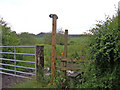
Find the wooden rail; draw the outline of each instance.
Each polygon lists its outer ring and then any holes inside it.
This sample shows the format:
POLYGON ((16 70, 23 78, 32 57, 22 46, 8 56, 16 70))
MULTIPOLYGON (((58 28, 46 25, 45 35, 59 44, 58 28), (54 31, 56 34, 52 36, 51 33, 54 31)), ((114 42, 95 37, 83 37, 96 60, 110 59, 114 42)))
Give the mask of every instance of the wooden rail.
POLYGON ((86 71, 79 68, 77 68, 65 67, 56 66, 56 68, 60 69, 62 71, 70 70, 75 71, 85 72, 86 71))
MULTIPOLYGON (((82 68, 79 68, 75 67, 77 68, 73 67, 67 67, 67 65, 64 66, 56 66, 56 68, 60 69, 62 71, 70 70, 75 71, 85 72, 85 70, 80 69, 82 68)), ((68 59, 69 58, 65 59, 61 59, 60 57, 60 59, 62 63, 65 62, 67 64, 67 62, 77 62, 86 63, 93 62, 95 61, 89 60, 80 60, 68 59)))
POLYGON ((69 62, 73 61, 74 62, 83 62, 81 63, 88 62, 94 62, 91 60, 84 60, 78 59, 80 60, 70 59, 61 59, 61 61, 65 61, 69 62))

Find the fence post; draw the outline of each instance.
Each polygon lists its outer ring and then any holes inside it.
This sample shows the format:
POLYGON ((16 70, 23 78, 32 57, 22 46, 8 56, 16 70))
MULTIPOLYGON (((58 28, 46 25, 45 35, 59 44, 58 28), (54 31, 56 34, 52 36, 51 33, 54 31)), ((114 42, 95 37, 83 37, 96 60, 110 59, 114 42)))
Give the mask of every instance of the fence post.
POLYGON ((36 76, 40 74, 43 74, 44 64, 44 46, 36 46, 36 76))
POLYGON ((14 61, 15 59, 14 63, 15 67, 14 68, 15 72, 14 73, 16 76, 16 54, 15 54, 16 52, 16 48, 14 46, 14 61))
MULTIPOLYGON (((67 46, 68 34, 68 30, 65 30, 64 43, 64 51, 63 58, 67 60, 66 57, 67 59, 67 46)), ((67 61, 64 61, 63 64, 64 67, 67 67, 67 61)), ((63 71, 64 73, 65 78, 66 76, 66 71, 67 70, 63 71)))
MULTIPOLYGON (((68 34, 68 30, 65 30, 64 43, 64 48, 63 59, 66 59, 66 60, 61 60, 61 68, 64 67, 65 68, 67 67, 67 61, 66 61, 67 59, 67 46, 68 34)), ((66 70, 68 69, 62 70, 64 71, 63 72, 63 77, 67 80, 67 76, 66 78, 67 75, 67 73, 66 70)), ((64 87, 67 85, 67 81, 65 81, 63 84, 63 88, 64 87)))
POLYGON ((55 75, 55 71, 56 57, 56 26, 57 20, 58 18, 56 14, 50 14, 49 17, 52 18, 52 54, 51 67, 51 81, 53 84, 53 80, 55 75))
POLYGON ((67 46, 68 34, 68 30, 65 30, 65 34, 64 41, 64 51, 63 58, 67 58, 67 46))
MULTIPOLYGON (((68 34, 68 30, 65 30, 64 41, 64 49, 63 58, 61 59, 66 59, 67 57, 67 44, 68 34)), ((67 61, 61 60, 61 67, 67 67, 67 61)), ((65 76, 66 76, 66 70, 63 71, 65 76)))

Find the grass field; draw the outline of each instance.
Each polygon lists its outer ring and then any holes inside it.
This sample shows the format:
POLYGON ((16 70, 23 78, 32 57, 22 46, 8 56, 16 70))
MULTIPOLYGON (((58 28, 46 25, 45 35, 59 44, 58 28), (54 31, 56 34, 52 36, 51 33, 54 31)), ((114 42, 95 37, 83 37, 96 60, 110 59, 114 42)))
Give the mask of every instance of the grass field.
MULTIPOLYGON (((80 58, 81 56, 85 56, 85 59, 88 59, 88 40, 89 36, 82 36, 80 37, 69 37, 68 41, 67 52, 67 57, 69 58, 74 57, 78 57, 80 58)), ((42 40, 43 42, 43 37, 38 38, 36 39, 39 40, 42 42, 40 45, 40 42, 37 44, 31 45, 33 46, 37 46, 37 45, 41 46, 41 45, 44 46, 44 56, 45 66, 50 66, 51 58, 51 54, 52 50, 51 52, 52 46, 53 45, 43 44, 43 43, 42 40)), ((61 52, 64 52, 64 45, 56 45, 56 57, 61 57, 61 52)), ((20 52, 23 53, 35 53, 33 48, 29 48, 25 49, 21 49, 20 52)), ((34 61, 34 57, 32 56, 23 56, 23 60, 25 60, 34 61)), ((29 44, 28 46, 30 46, 29 44)))
MULTIPOLYGON (((82 36, 80 37, 69 37, 68 40, 67 53, 67 57, 70 58, 76 58, 80 59, 82 55, 83 57, 84 55, 85 59, 88 59, 88 48, 89 36, 82 36)), ((43 37, 39 37, 38 39, 37 37, 38 43, 36 43, 33 45, 31 46, 34 46, 39 45, 39 46, 43 45, 44 47, 44 63, 46 68, 46 66, 50 67, 51 65, 51 52, 52 46, 47 44, 43 44, 43 37)), ((50 88, 51 87, 47 86, 48 82, 49 81, 43 82, 44 81, 38 82, 35 80, 29 80, 25 82, 20 84, 17 84, 13 87, 18 88, 41 88, 46 87, 50 88)), ((56 57, 62 57, 61 56, 61 52, 64 52, 64 45, 56 45, 56 57)), ((26 49, 28 50, 22 49, 21 52, 26 53, 34 53, 34 49, 26 49)), ((23 56, 23 60, 27 60, 34 61, 34 57, 28 56, 23 56)), ((26 64, 18 63, 18 65, 26 66, 30 67, 34 67, 34 65, 28 64, 26 64)), ((59 65, 60 63, 59 58, 56 61, 56 65, 59 65)), ((80 62, 77 66, 79 67, 80 64, 81 68, 86 68, 82 66, 80 62)), ((49 77, 48 77, 46 78, 51 78, 49 77)), ((29 44, 28 46, 30 46, 29 44)))

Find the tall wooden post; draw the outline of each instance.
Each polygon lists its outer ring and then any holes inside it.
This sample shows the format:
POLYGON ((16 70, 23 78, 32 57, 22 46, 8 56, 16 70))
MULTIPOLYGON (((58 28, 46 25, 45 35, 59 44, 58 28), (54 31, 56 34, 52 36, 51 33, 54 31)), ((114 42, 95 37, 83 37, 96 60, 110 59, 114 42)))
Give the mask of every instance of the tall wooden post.
POLYGON ((52 23, 52 54, 51 67, 51 79, 52 83, 55 75, 55 71, 56 57, 56 25, 57 21, 56 23, 58 17, 57 16, 56 14, 51 14, 49 15, 51 19, 52 18, 53 18, 52 23))

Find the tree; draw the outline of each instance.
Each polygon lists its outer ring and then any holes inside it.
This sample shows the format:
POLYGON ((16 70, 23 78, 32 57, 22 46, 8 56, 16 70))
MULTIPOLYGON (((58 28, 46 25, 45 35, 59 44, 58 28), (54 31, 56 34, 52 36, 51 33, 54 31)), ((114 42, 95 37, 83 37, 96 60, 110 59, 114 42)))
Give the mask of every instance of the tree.
POLYGON ((35 43, 36 40, 34 36, 32 36, 34 35, 27 32, 24 32, 19 35, 20 40, 20 44, 24 45, 27 44, 31 44, 35 43))
POLYGON ((93 33, 93 37, 96 39, 92 40, 92 44, 91 42, 92 46, 91 52, 93 55, 94 60, 95 58, 96 63, 96 67, 97 67, 101 68, 102 72, 107 70, 108 72, 108 68, 112 67, 111 68, 111 70, 114 66, 115 64, 116 66, 116 61, 117 63, 120 59, 120 54, 119 56, 120 50, 119 46, 120 40, 120 34, 119 36, 120 32, 118 28, 118 16, 114 17, 116 18, 111 18, 107 17, 105 22, 100 22, 97 24, 96 25, 96 29, 95 27, 92 31, 93 33))
MULTIPOLYGON (((0 35, 2 36, 0 36, 2 43, 3 46, 16 46, 20 45, 20 38, 19 40, 18 36, 15 31, 11 31, 11 28, 7 26, 9 25, 2 19, 4 18, 0 18, 0 24, 2 31, 1 29, 1 34, 0 35)), ((14 48, 2 48, 2 51, 5 52, 13 52, 14 50, 14 48)), ((15 55, 7 54, 2 54, 2 57, 5 58, 13 59, 13 56, 15 55)), ((3 61, 3 63, 9 63, 7 62, 11 63, 13 62, 7 61, 3 61)), ((22 58, 22 56, 16 55, 20 57, 18 58, 22 58)))
POLYGON ((5 46, 15 46, 20 44, 20 38, 19 40, 18 36, 15 31, 11 31, 11 28, 7 26, 9 25, 2 19, 4 18, 0 18, 0 24, 2 27, 2 45, 5 46))
MULTIPOLYGON (((63 45, 64 43, 64 31, 62 29, 58 29, 60 30, 57 30, 56 39, 56 43, 60 45, 63 45)), ((44 39, 44 43, 47 44, 51 44, 52 42, 52 32, 45 34, 44 39)))

